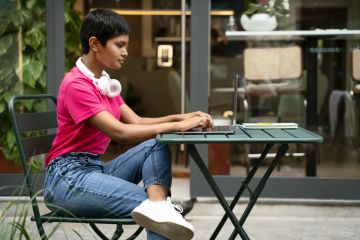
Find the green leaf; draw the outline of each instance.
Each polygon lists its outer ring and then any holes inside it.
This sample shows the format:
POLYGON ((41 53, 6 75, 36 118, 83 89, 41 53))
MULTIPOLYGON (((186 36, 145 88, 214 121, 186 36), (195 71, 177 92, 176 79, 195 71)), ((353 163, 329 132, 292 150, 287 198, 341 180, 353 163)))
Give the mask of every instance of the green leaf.
POLYGON ((26 7, 27 9, 31 9, 35 6, 36 2, 36 0, 27 0, 26 3, 26 7))
POLYGON ((3 67, 0 67, 0 79, 2 87, 8 82, 7 79, 11 79, 14 75, 15 73, 14 68, 9 67, 5 67, 6 66, 11 66, 11 61, 4 61, 4 63, 2 64, 0 64, 0 66, 5 66, 3 67))
POLYGON ((0 37, 0 56, 5 54, 13 43, 13 36, 11 34, 7 34, 7 35, 0 37))
POLYGON ((36 82, 39 78, 43 70, 43 64, 40 62, 36 60, 30 59, 26 59, 23 64, 23 75, 24 83, 30 85, 31 87, 35 87, 36 83, 36 82))
POLYGON ((44 36, 41 31, 42 30, 37 27, 32 29, 25 34, 25 40, 26 44, 33 48, 33 49, 37 49, 44 40, 44 36))
POLYGON ((14 223, 10 223, 20 231, 22 236, 25 237, 26 240, 31 240, 29 235, 26 230, 24 226, 16 222, 12 222, 14 223))
MULTIPOLYGON (((44 17, 45 13, 45 5, 43 4, 39 4, 39 0, 38 2, 32 9, 34 14, 40 19, 46 18, 44 17)), ((42 2, 44 2, 43 0, 42 2)))
POLYGON ((13 94, 13 92, 5 92, 4 94, 4 98, 7 103, 8 103, 10 99, 13 94))
POLYGON ((3 113, 5 111, 6 107, 5 108, 5 103, 1 102, 0 103, 0 113, 3 113))
POLYGON ((43 42, 36 51, 35 54, 36 59, 44 63, 46 62, 46 51, 45 42, 43 42))
MULTIPOLYGON (((33 101, 26 101, 22 103, 25 109, 28 110, 33 108, 33 101)), ((33 92, 32 90, 31 92, 33 92)))
POLYGON ((80 239, 84 239, 83 238, 81 235, 76 229, 72 228, 72 229, 75 233, 80 239))
POLYGON ((16 141, 15 136, 12 130, 11 130, 7 132, 7 135, 6 140, 8 144, 9 147, 11 148, 15 145, 16 141))
POLYGON ((43 71, 40 77, 38 82, 44 90, 46 87, 46 75, 45 71, 43 71))
POLYGON ((1 18, 0 21, 1 22, 0 27, 0 36, 5 32, 8 27, 9 23, 10 23, 9 18, 1 18))
POLYGON ((10 0, 6 1, 0 1, 0 16, 5 18, 9 16, 13 11, 13 9, 14 9, 16 5, 14 4, 16 4, 14 0, 10 0))
POLYGON ((32 74, 34 78, 39 79, 40 76, 43 70, 43 64, 39 61, 35 60, 31 60, 30 63, 32 71, 32 74))
POLYGON ((21 28, 25 23, 30 22, 31 22, 31 18, 32 18, 31 14, 28 10, 24 9, 21 9, 14 12, 14 13, 10 15, 11 23, 12 21, 13 25, 17 27, 17 28, 21 28))

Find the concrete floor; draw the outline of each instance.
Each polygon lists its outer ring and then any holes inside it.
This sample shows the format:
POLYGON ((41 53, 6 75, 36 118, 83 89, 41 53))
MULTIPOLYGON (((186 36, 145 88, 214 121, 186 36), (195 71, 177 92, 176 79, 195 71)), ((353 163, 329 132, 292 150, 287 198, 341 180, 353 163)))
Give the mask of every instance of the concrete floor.
MULTIPOLYGON (((314 239, 319 240, 360 240, 360 201, 333 201, 274 199, 266 199, 260 198, 244 225, 244 228, 252 240, 310 240, 314 239)), ((199 240, 209 239, 210 236, 220 220, 224 212, 221 207, 214 198, 199 198, 195 204, 193 209, 185 218, 193 224, 196 229, 194 239, 199 240)), ((58 227, 50 239, 58 240, 69 239, 98 239, 87 225, 77 224, 62 224, 58 226, 54 224, 45 224, 47 233, 58 227)), ((173 197, 174 200, 184 200, 189 199, 189 186, 187 178, 174 178, 173 197)), ((13 221, 13 217, 16 213, 14 209, 6 210, 7 202, 14 198, 2 198, 0 201, 0 212, 7 213, 6 221, 13 221)), ((35 224, 26 217, 26 229, 30 236, 30 239, 39 239, 35 224)), ((232 225, 228 220, 217 239, 228 239, 233 229, 232 225)), ((235 207, 235 214, 240 216, 248 200, 244 199, 235 207)), ((101 225, 101 229, 110 236, 115 227, 108 225, 101 225)), ((125 226, 125 230, 124 237, 130 235, 135 230, 135 226, 125 226)), ((6 229, 1 229, 5 224, 0 222, 0 238, 6 240, 10 238, 2 236, 6 229)), ((146 234, 144 231, 138 239, 146 239, 146 234)))

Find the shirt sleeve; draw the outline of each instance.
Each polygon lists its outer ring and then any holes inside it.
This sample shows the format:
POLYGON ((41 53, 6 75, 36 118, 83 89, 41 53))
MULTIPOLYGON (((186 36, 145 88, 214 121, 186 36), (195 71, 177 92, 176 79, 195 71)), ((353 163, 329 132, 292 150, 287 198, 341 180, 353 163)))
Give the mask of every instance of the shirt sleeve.
POLYGON ((121 96, 119 96, 115 98, 117 103, 119 107, 126 102, 124 100, 121 96))
POLYGON ((73 81, 69 83, 66 89, 66 97, 64 100, 65 107, 67 108, 69 113, 76 124, 78 124, 86 119, 93 116, 98 113, 105 110, 105 108, 101 102, 101 98, 100 94, 93 85, 85 80, 86 81, 73 81))

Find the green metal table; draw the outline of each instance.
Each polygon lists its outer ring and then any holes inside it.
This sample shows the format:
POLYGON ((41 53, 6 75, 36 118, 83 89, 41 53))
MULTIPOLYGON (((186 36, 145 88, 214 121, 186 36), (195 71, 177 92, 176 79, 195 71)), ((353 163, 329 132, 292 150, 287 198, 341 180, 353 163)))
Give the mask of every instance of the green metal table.
POLYGON ((160 134, 156 136, 156 141, 169 144, 187 144, 188 151, 208 183, 223 208, 225 213, 210 239, 216 239, 217 236, 228 218, 230 219, 235 228, 229 239, 234 239, 238 233, 242 239, 246 240, 250 239, 246 232, 242 227, 265 186, 268 179, 278 163, 286 153, 290 144, 295 143, 314 144, 323 142, 322 137, 314 133, 303 128, 289 129, 245 129, 238 125, 235 134, 214 134, 186 135, 173 133, 165 134, 160 134), (244 181, 240 183, 240 187, 229 205, 201 157, 195 145, 196 144, 209 144, 211 143, 222 143, 226 144, 235 143, 264 143, 265 147, 261 155, 257 160, 244 181), (253 191, 250 190, 249 185, 252 179, 269 152, 275 145, 279 145, 275 157, 271 162, 262 178, 253 191), (247 206, 239 219, 237 218, 232 210, 236 205, 245 190, 250 191, 250 198, 247 206))

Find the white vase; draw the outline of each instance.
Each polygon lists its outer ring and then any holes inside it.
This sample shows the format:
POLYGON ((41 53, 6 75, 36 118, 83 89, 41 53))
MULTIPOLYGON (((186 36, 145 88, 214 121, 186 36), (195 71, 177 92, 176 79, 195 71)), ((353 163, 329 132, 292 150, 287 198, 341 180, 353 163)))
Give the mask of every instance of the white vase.
POLYGON ((243 14, 240 19, 240 22, 245 31, 270 31, 274 30, 277 26, 277 24, 276 17, 265 13, 256 13, 258 14, 254 14, 249 18, 247 15, 243 14))

